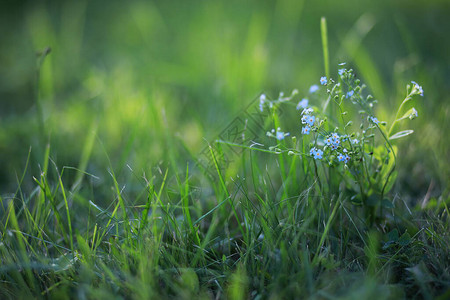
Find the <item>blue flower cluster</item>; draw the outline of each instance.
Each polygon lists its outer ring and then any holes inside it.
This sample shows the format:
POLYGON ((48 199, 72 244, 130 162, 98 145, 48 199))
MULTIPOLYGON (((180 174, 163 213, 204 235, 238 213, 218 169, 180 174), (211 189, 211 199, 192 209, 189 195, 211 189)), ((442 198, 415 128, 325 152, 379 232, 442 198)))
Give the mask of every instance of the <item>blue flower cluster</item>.
MULTIPOLYGON (((303 108, 301 115, 301 122, 303 125, 301 131, 302 135, 309 135, 314 127, 317 129, 317 123, 319 122, 313 114, 313 109, 308 107, 308 99, 302 99, 297 106, 297 110, 303 108)), ((349 140, 349 137, 346 135, 340 136, 335 132, 327 136, 324 141, 325 145, 333 151, 337 151, 340 147, 342 143, 349 140)), ((337 158, 339 162, 343 162, 346 164, 350 161, 351 157, 348 153, 347 149, 343 148, 342 151, 344 153, 336 152, 337 158)), ((316 147, 310 149, 309 154, 316 160, 322 160, 325 151, 316 147)), ((320 85, 327 85, 328 81, 327 77, 324 76, 320 78, 320 85)), ((310 92, 314 92, 318 89, 317 84, 310 89, 310 92)), ((352 90, 347 93, 347 97, 353 97, 354 91, 352 90)), ((343 76, 346 71, 345 69, 340 69, 338 73, 343 76)), ((358 140, 352 140, 353 143, 358 143, 358 140)))
POLYGON ((310 155, 314 157, 314 159, 322 159, 323 155, 323 151, 319 149, 315 148, 317 147, 312 147, 314 148, 310 149, 310 155))
POLYGON ((423 90, 422 86, 421 86, 417 83, 415 81, 411 81, 411 82, 413 85, 412 93, 414 94, 418 94, 423 97, 423 90))
MULTIPOLYGON (((346 135, 340 136, 336 133, 333 133, 327 137, 326 138, 324 142, 333 151, 337 150, 341 144, 341 139, 342 141, 346 141, 348 140, 348 136, 346 135)), ((344 153, 337 152, 337 157, 339 162, 343 162, 346 164, 350 161, 350 157, 347 153, 349 152, 345 148, 341 151, 344 153)), ((357 142, 356 138, 353 142, 357 142)))
POLYGON ((314 126, 315 116, 309 115, 304 115, 301 120, 302 120, 302 124, 306 124, 310 126, 314 126))
POLYGON ((314 126, 315 118, 316 120, 315 116, 311 115, 312 111, 312 109, 304 109, 302 113, 303 115, 301 119, 302 124, 304 124, 307 126, 302 127, 302 134, 306 134, 307 135, 310 133, 312 125, 313 126, 314 126))
POLYGON ((263 107, 266 100, 266 96, 265 94, 261 94, 260 97, 259 108, 261 112, 263 111, 263 107))
POLYGON ((333 133, 325 139, 325 144, 331 148, 331 150, 335 150, 339 147, 340 143, 340 139, 338 134, 337 133, 333 133))
POLYGON ((352 90, 348 92, 347 91, 346 98, 350 98, 354 95, 354 91, 352 90))
POLYGON ((413 120, 414 118, 418 117, 418 113, 416 109, 414 108, 412 108, 412 111, 409 117, 409 119, 413 120))
POLYGON ((345 149, 343 149, 344 154, 339 152, 337 157, 339 162, 343 162, 347 164, 350 160, 350 156, 346 153, 348 151, 345 149))

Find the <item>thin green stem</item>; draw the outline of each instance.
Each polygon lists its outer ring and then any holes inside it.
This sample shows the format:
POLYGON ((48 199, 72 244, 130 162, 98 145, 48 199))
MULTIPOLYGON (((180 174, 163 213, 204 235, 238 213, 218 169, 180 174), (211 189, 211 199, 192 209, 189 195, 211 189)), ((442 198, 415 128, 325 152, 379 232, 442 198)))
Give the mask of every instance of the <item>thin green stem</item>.
POLYGON ((399 118, 400 112, 401 112, 404 105, 406 103, 410 100, 412 99, 411 94, 408 94, 406 98, 403 101, 399 107, 396 114, 394 121, 391 126, 388 132, 388 139, 391 135, 392 131, 397 123, 400 119, 399 118))
POLYGON ((322 44, 323 54, 325 73, 328 79, 330 77, 329 64, 329 59, 328 42, 327 27, 326 18, 322 16, 320 25, 321 31, 322 44))

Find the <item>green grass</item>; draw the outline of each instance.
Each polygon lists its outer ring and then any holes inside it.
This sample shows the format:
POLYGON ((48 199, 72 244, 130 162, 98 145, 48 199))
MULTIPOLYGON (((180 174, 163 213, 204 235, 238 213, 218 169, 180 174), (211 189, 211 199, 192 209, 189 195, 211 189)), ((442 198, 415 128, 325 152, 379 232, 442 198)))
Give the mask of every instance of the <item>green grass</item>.
POLYGON ((443 201, 437 206, 417 207, 410 213, 400 199, 394 199, 395 207, 388 212, 379 227, 367 227, 360 208, 356 207, 342 194, 331 199, 323 196, 315 189, 313 180, 304 180, 302 176, 284 179, 297 185, 280 184, 281 174, 271 176, 261 167, 270 155, 249 152, 242 155, 252 159, 251 164, 242 165, 248 175, 244 178, 237 176, 226 182, 217 168, 219 181, 204 183, 200 192, 196 190, 201 172, 190 169, 182 176, 173 174, 168 166, 161 166, 162 171, 144 180, 143 205, 136 205, 111 171, 110 185, 116 187, 109 192, 110 208, 97 205, 97 199, 88 199, 88 186, 70 194, 59 180, 52 180, 46 171, 36 183, 36 188, 29 196, 20 191, 9 201, 3 200, 1 257, 2 257, 1 298, 30 297, 58 298, 63 296, 94 298, 200 297, 205 298, 228 296, 233 299, 250 297, 303 298, 355 297, 374 298, 430 298, 445 294, 449 282, 448 237, 448 209, 443 201), (169 185, 172 175, 180 182, 169 185))
MULTIPOLYGON (((320 2, 280 1, 149 2, 139 1, 124 5, 115 1, 61 1, 44 4, 5 3, 0 13, 0 27, 5 30, 0 47, 0 153, 0 299, 50 298, 105 299, 191 298, 266 299, 343 299, 448 298, 450 293, 448 152, 449 109, 448 80, 448 7, 444 1, 403 3, 360 1, 320 2), (322 75, 337 73, 337 63, 346 61, 370 88, 377 100, 377 116, 391 125, 405 92, 404 87, 412 78, 424 87, 425 97, 413 103, 420 115, 411 125, 415 133, 397 144, 397 181, 387 197, 394 206, 383 210, 373 225, 367 222, 363 207, 352 204, 350 193, 331 179, 337 193, 319 187, 313 162, 296 156, 253 150, 247 145, 230 147, 217 135, 263 91, 272 96, 298 88, 297 102, 322 75), (196 164, 203 149, 210 160, 207 170, 196 164), (224 163, 225 155, 234 158, 230 164, 224 163), (45 47, 51 47, 51 52, 42 57, 45 47)), ((264 132, 274 127, 299 128, 298 112, 288 104, 279 115, 268 116, 255 142, 273 145, 264 132)), ((327 174, 319 163, 318 174, 327 174)), ((319 104, 325 99, 309 99, 319 104)), ((393 132, 410 128, 399 126, 393 132)), ((321 185, 329 184, 323 176, 321 185)))

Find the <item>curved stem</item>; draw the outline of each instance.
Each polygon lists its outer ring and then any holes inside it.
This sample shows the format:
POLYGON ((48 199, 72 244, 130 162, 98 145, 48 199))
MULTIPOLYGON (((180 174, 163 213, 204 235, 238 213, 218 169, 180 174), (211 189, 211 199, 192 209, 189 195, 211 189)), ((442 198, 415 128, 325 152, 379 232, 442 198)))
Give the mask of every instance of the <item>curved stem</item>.
POLYGON ((399 107, 396 114, 395 119, 390 128, 388 132, 388 139, 391 135, 391 133, 396 124, 399 120, 399 116, 402 109, 405 103, 412 99, 411 94, 408 94, 406 98, 403 101, 399 107))

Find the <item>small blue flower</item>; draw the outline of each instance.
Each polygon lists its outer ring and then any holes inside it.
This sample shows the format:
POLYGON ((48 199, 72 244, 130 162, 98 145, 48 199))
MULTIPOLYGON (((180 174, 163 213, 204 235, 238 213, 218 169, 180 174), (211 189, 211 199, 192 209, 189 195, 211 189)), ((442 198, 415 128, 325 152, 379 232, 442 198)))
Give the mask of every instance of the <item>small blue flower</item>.
POLYGON ((314 125, 315 117, 316 116, 308 115, 303 115, 302 120, 301 118, 302 124, 309 124, 307 125, 312 126, 314 125))
POLYGON ((310 115, 306 115, 306 114, 302 116, 301 121, 302 124, 307 124, 307 119, 309 116, 310 115))
POLYGON ((340 140, 339 136, 337 133, 333 133, 324 140, 326 141, 324 141, 327 146, 331 146, 329 147, 333 150, 336 150, 339 146, 341 141, 340 140))
POLYGON ((322 159, 323 153, 323 151, 314 147, 311 149, 310 150, 310 155, 314 157, 314 159, 322 159))
POLYGON ((304 134, 309 135, 309 134, 311 130, 312 129, 308 126, 304 126, 306 127, 302 127, 302 134, 304 134))
POLYGON ((297 105, 296 109, 299 110, 302 108, 304 109, 308 106, 309 102, 308 99, 305 98, 301 100, 297 105))
POLYGON ((339 75, 342 76, 346 70, 347 69, 341 68, 343 69, 339 69, 338 72, 339 75))
POLYGON ((309 114, 313 113, 313 109, 311 108, 306 108, 302 111, 301 115, 311 115, 309 114))
POLYGON ((418 113, 416 109, 414 108, 412 108, 412 111, 409 117, 409 119, 413 120, 414 119, 417 117, 418 117, 418 113))
POLYGON ((338 153, 338 157, 337 155, 338 161, 340 161, 341 162, 345 160, 345 156, 341 153, 338 153))
POLYGON ((411 81, 412 84, 413 82, 413 88, 412 92, 416 94, 418 94, 423 97, 423 88, 418 84, 414 81, 411 81))
POLYGON ((353 96, 354 95, 354 91, 352 90, 347 93, 346 98, 349 98, 353 96))
POLYGON ((350 161, 350 156, 347 154, 345 154, 344 161, 346 164, 350 161))
POLYGON ((261 94, 260 99, 259 108, 262 113, 263 109, 263 106, 265 102, 266 98, 266 95, 265 94, 261 94))
POLYGON ((323 151, 319 149, 317 149, 314 154, 314 159, 322 159, 323 151))
POLYGON ((344 148, 343 151, 345 153, 349 152, 348 151, 348 150, 344 148))
POLYGON ((276 139, 280 141, 284 139, 286 137, 284 136, 289 136, 289 133, 285 133, 281 131, 278 131, 277 129, 276 135, 276 139))
POLYGON ((378 125, 379 124, 379 120, 375 117, 371 116, 373 117, 370 117, 370 119, 374 124, 378 125))
POLYGON ((324 76, 323 75, 320 79, 320 84, 322 85, 326 85, 327 83, 327 78, 324 76))
POLYGON ((351 143, 354 144, 359 144, 359 140, 355 138, 356 139, 351 140, 351 143))
POLYGON ((318 85, 312 85, 309 90, 309 93, 314 93, 318 91, 319 89, 318 85))

